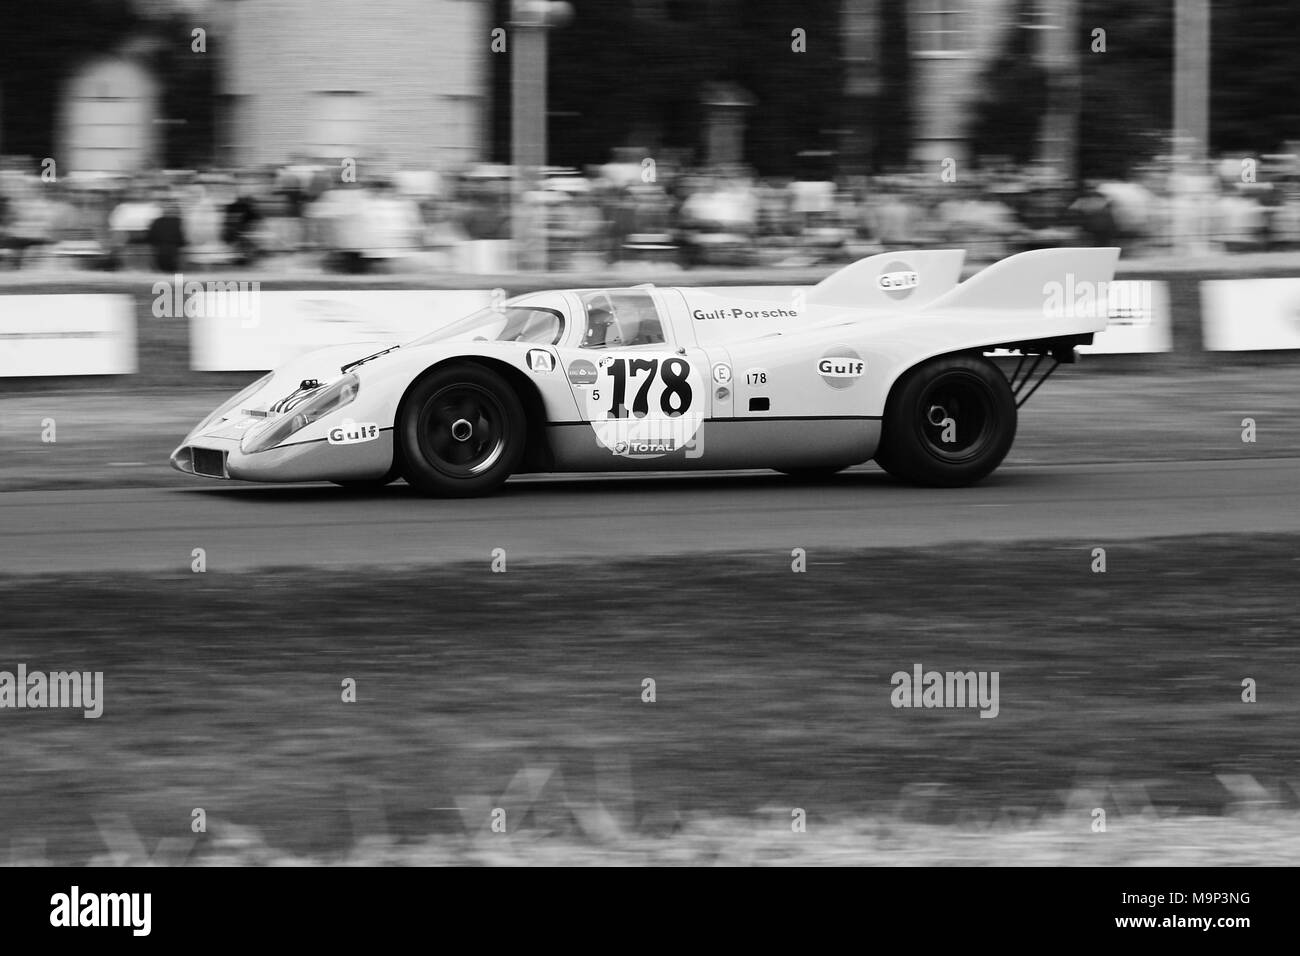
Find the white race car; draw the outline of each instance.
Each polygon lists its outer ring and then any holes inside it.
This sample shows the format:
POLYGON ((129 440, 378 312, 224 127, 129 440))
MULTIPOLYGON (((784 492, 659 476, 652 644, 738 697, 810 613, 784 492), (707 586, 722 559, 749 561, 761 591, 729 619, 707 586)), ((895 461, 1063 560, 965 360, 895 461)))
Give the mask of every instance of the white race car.
POLYGON ((874 256, 849 265, 813 287, 588 289, 528 293, 452 322, 416 340, 335 346, 305 355, 257 380, 198 424, 171 456, 173 467, 196 476, 266 482, 330 481, 343 485, 380 485, 402 477, 421 492, 445 496, 484 495, 516 473, 770 468, 797 475, 826 474, 872 459, 892 475, 917 483, 952 486, 977 482, 999 466, 1014 441, 1018 409, 1047 375, 1107 325, 1106 293, 1120 252, 1112 247, 1030 251, 1001 260, 959 284, 964 254, 961 250, 909 251, 874 256), (1020 362, 1009 375, 985 355, 996 348, 1020 352, 1020 362))

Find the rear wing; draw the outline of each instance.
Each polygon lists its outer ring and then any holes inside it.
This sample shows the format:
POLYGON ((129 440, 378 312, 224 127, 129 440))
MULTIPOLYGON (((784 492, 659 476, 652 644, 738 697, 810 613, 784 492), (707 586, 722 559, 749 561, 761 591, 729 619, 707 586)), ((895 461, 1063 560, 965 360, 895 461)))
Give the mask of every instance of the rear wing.
POLYGON ((1115 247, 1042 249, 1017 254, 990 265, 927 306, 927 314, 935 319, 968 318, 987 332, 985 346, 994 345, 1020 352, 1020 358, 1008 378, 1018 408, 1024 404, 1060 364, 1076 362, 1075 346, 1092 342, 1093 334, 1107 327, 1114 273, 1121 249, 1115 247), (1040 375, 1039 368, 1045 360, 1051 362, 1040 375))
POLYGON ((1071 317, 1099 319, 1104 329, 1108 312, 1108 296, 1120 252, 1116 247, 1038 249, 1020 253, 994 263, 929 303, 926 308, 930 313, 945 310, 975 310, 1005 313, 1030 311, 1049 318, 1071 317))

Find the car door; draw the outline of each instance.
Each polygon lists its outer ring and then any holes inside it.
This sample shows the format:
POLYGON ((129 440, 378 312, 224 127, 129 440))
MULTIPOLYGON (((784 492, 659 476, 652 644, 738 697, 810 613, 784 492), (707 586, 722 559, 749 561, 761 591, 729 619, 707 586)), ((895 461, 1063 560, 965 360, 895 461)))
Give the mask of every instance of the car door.
POLYGON ((580 432, 553 436, 557 462, 569 469, 600 470, 645 467, 673 468, 694 457, 694 442, 710 410, 709 368, 703 350, 679 340, 657 290, 646 288, 586 290, 573 293, 574 326, 560 355, 579 410, 580 432))

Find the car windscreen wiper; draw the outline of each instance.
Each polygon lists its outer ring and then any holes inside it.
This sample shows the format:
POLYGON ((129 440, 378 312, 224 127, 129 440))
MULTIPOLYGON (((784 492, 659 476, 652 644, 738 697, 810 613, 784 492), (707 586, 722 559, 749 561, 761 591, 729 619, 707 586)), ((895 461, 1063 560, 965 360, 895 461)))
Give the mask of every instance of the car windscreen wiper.
POLYGON ((340 372, 345 373, 354 368, 377 357, 395 350, 402 347, 398 344, 346 364, 340 367, 340 372))

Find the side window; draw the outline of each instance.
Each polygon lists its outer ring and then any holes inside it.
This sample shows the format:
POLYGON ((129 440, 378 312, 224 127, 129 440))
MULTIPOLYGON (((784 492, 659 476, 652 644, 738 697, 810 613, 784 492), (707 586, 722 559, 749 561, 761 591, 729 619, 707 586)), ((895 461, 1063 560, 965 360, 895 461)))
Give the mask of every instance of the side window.
POLYGON ((621 290, 609 292, 604 291, 587 293, 582 296, 586 324, 580 348, 609 348, 664 344, 666 340, 661 320, 652 297, 646 292, 621 290))
MULTIPOLYGON (((513 336, 513 341, 549 345, 558 342, 563 332, 563 320, 554 310, 541 308, 519 310, 523 315, 517 332, 513 336)), ((513 331, 509 322, 506 331, 513 331)))

